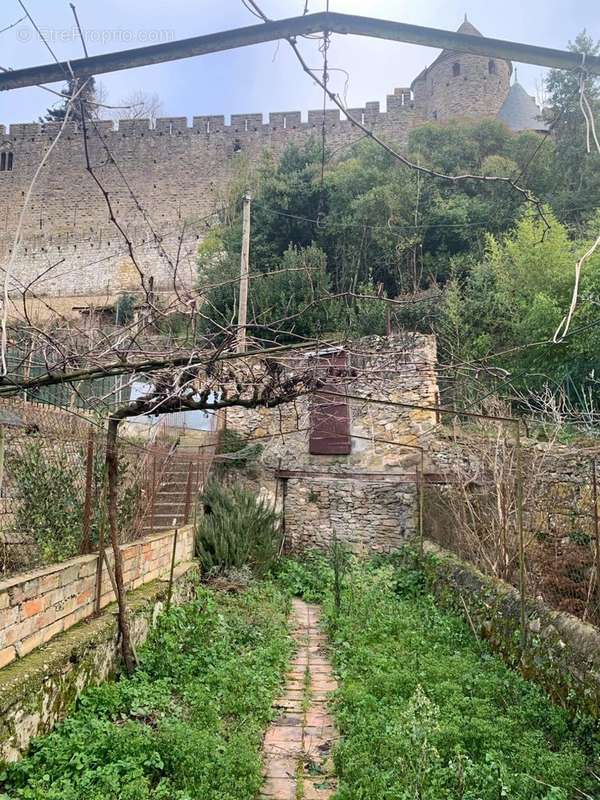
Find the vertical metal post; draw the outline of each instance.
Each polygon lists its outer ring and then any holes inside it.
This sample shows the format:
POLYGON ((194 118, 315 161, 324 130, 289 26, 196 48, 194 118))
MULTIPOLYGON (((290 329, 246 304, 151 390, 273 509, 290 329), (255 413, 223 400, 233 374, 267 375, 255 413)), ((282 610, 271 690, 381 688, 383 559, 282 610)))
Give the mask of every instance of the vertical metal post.
POLYGON ((175 563, 176 557, 176 552, 178 536, 178 529, 176 528, 174 533, 173 542, 172 554, 169 579, 168 594, 167 598, 166 609, 168 611, 171 605, 173 585, 175 563))
POLYGON ((5 437, 4 426, 0 424, 0 497, 2 496, 3 490, 4 473, 5 453, 5 437))
POLYGON ((595 457, 592 461, 592 489, 593 511, 595 542, 596 593, 597 600, 596 621, 600 615, 600 514, 598 504, 598 493, 596 467, 595 457))
POLYGON ((150 535, 154 535, 154 520, 155 510, 156 484, 157 469, 156 466, 156 448, 153 454, 152 479, 151 499, 150 508, 150 535))
POLYGON ((420 460, 420 466, 417 471, 418 505, 418 522, 419 544, 420 554, 422 558, 424 555, 424 453, 421 449, 420 460))
POLYGON ((103 513, 100 520, 99 532, 98 559, 97 563, 96 586, 96 614, 99 614, 101 610, 102 582, 103 562, 105 555, 104 530, 105 518, 103 513))
POLYGON ((239 300, 238 313, 238 327, 237 344, 239 352, 245 352, 246 348, 246 334, 249 274, 250 235, 251 213, 251 197, 250 192, 246 192, 243 199, 243 226, 241 259, 239 300))
POLYGON ((190 461, 188 469, 188 474, 186 486, 186 491, 184 513, 184 524, 188 523, 191 506, 192 482, 192 462, 190 461))
POLYGON ((92 491, 93 471, 94 449, 94 436, 93 429, 90 427, 88 434, 86 456, 85 489, 85 494, 83 514, 83 528, 81 550, 82 553, 87 553, 91 551, 91 528, 92 506, 92 491))
POLYGON ((515 436, 516 452, 516 470, 515 477, 517 525, 519 552, 519 580, 520 602, 521 642, 523 652, 525 652, 527 645, 526 608, 526 582, 525 559, 524 536, 523 507, 523 486, 520 420, 515 420, 516 426, 515 436))

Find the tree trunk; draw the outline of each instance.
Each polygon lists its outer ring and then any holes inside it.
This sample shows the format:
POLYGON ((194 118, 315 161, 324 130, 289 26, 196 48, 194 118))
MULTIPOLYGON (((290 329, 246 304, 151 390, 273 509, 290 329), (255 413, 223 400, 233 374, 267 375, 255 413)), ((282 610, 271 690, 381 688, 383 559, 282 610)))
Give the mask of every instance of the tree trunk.
POLYGON ((111 542, 114 558, 114 571, 118 608, 118 622, 121 641, 123 661, 128 674, 132 674, 134 667, 134 660, 131 642, 128 613, 126 602, 123 575, 123 561, 118 539, 118 514, 117 510, 118 496, 118 445, 117 434, 120 420, 110 417, 108 427, 106 452, 108 519, 111 542))

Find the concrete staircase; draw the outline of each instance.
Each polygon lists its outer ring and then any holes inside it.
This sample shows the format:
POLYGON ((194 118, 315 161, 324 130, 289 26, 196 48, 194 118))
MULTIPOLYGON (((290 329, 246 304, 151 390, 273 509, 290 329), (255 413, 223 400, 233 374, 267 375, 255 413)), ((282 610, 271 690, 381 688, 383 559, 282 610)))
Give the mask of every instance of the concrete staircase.
POLYGON ((208 435, 198 431, 182 432, 177 446, 159 481, 154 494, 154 500, 147 512, 142 523, 142 535, 145 536, 165 530, 183 526, 191 521, 194 504, 202 487, 210 462, 208 443, 208 435))

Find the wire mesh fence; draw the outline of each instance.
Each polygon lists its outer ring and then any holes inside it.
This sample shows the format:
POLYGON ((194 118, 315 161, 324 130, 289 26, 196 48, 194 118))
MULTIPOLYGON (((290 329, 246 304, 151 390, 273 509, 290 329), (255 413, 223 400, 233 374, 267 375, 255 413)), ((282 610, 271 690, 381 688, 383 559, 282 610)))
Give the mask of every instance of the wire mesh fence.
POLYGON ((455 438, 447 443, 445 475, 436 483, 428 482, 425 493, 424 535, 429 539, 475 565, 484 573, 508 582, 522 592, 524 600, 541 600, 552 609, 569 612, 584 621, 600 626, 600 532, 599 527, 596 452, 576 451, 553 442, 521 444, 512 427, 504 425, 475 436, 455 438))
MULTIPOLYGON (((100 543, 108 541, 105 466, 106 432, 103 423, 88 415, 69 412, 52 406, 20 400, 0 402, 0 576, 5 578, 13 574, 98 550, 100 543)), ((181 440, 184 432, 171 428, 167 414, 143 432, 136 426, 119 438, 118 522, 121 541, 125 542, 189 521, 193 501, 206 479, 216 444, 217 431, 193 434, 193 446, 181 440)))

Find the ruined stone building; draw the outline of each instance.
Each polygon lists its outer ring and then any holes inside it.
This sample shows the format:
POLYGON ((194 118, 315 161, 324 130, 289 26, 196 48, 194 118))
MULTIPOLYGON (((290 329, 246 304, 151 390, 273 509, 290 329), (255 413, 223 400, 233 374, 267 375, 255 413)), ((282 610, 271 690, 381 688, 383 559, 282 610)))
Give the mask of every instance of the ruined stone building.
POLYGON ((436 347, 434 336, 406 332, 387 337, 369 337, 338 347, 321 349, 313 352, 297 351, 279 359, 291 371, 305 372, 307 362, 314 364, 325 388, 276 408, 227 409, 227 428, 242 435, 244 442, 261 445, 254 485, 270 502, 275 501, 284 521, 288 546, 294 548, 329 547, 333 535, 356 551, 391 552, 416 533, 418 500, 417 475, 421 469, 428 473, 437 469, 429 454, 431 440, 436 431, 436 412, 431 410, 437 402, 436 347))
MULTIPOLYGON (((299 142, 322 130, 323 110, 312 110, 305 119, 300 111, 273 112, 265 122, 261 113, 233 114, 227 124, 223 116, 194 116, 191 126, 185 117, 159 118, 153 126, 146 120, 102 121, 92 124, 87 132, 90 166, 110 197, 115 215, 133 243, 137 262, 159 291, 172 292, 174 281, 190 286, 194 279, 197 247, 222 200, 223 190, 243 159, 256 160, 266 149, 278 154, 290 142, 299 142)), ((139 290, 139 276, 122 237, 110 221, 106 201, 87 169, 83 136, 74 123, 68 126, 36 181, 12 272, 10 290, 13 295, 37 277, 33 291, 63 313, 84 313, 92 306, 111 306, 121 293, 139 290)), ((544 129, 535 102, 517 82, 511 86, 512 63, 444 50, 407 88, 398 88, 388 96, 385 109, 373 101, 349 112, 401 149, 411 129, 428 121, 444 122, 457 117, 478 118, 497 117, 513 130, 544 129)), ((10 260, 21 206, 37 166, 59 131, 59 123, 0 125, 0 266, 5 269, 10 260)), ((361 133, 335 109, 325 112, 328 145, 334 150, 357 140, 361 133)), ((467 19, 458 30, 469 35, 481 35, 467 19)))

